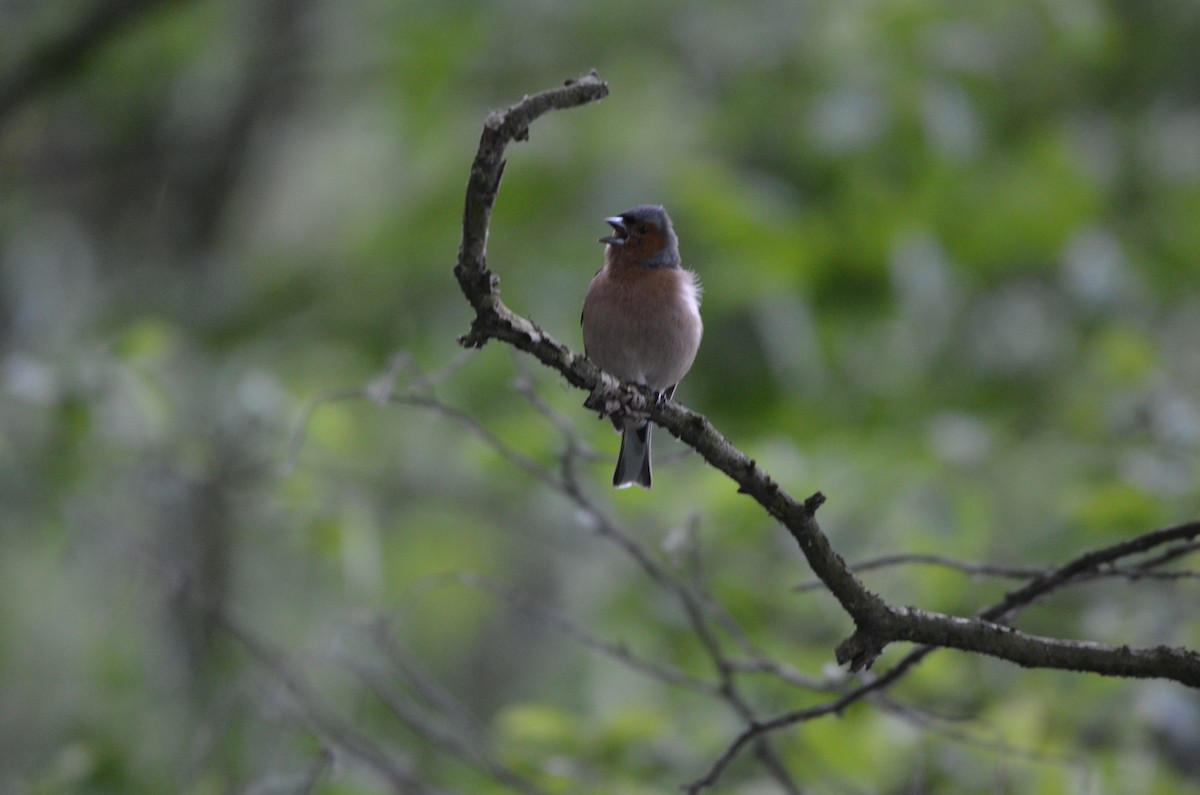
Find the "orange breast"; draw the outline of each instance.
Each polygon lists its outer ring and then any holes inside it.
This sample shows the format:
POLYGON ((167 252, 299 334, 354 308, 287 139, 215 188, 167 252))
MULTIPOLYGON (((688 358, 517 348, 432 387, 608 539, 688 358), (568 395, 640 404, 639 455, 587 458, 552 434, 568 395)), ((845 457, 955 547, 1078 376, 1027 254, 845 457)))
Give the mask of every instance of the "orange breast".
POLYGON ((613 262, 600 271, 592 281, 584 304, 583 333, 586 353, 602 368, 621 379, 643 384, 658 392, 678 383, 690 368, 698 350, 702 329, 698 310, 694 274, 683 269, 650 268, 613 262))

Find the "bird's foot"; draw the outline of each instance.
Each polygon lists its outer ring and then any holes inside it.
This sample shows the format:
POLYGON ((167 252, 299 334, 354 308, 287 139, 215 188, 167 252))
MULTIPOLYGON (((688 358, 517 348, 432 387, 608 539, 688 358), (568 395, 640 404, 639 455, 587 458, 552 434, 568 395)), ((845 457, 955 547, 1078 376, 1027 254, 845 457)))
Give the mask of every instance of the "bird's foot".
MULTIPOLYGON (((610 418, 615 422, 627 417, 638 419, 647 418, 651 407, 643 392, 634 386, 627 384, 611 384, 607 382, 599 383, 584 402, 584 407, 598 412, 601 418, 610 418)), ((660 405, 664 397, 660 394, 655 395, 655 405, 660 405)))

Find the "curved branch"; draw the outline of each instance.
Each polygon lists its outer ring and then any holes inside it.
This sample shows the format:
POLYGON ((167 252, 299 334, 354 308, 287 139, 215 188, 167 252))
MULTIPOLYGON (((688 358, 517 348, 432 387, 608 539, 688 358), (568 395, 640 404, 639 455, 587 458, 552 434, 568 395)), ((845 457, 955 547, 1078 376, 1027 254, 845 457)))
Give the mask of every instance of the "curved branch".
POLYGON ((969 619, 889 604, 865 587, 836 552, 816 523, 815 514, 825 499, 819 492, 801 502, 790 495, 750 458, 730 444, 706 418, 672 401, 657 402, 644 388, 617 382, 582 355, 576 354, 533 323, 509 310, 500 299, 498 278, 486 268, 486 247, 490 218, 504 168, 503 152, 510 142, 527 139, 530 124, 548 111, 580 106, 604 98, 609 90, 594 72, 579 80, 526 98, 505 110, 488 115, 468 184, 463 221, 463 236, 454 275, 476 314, 469 332, 459 340, 466 347, 480 347, 491 339, 498 339, 534 356, 573 385, 592 393, 584 405, 606 413, 617 408, 644 414, 701 455, 712 466, 726 474, 791 533, 814 572, 854 621, 857 631, 837 648, 837 660, 855 670, 869 667, 884 647, 895 641, 910 641, 986 654, 1027 666, 1086 671, 1114 676, 1169 679, 1200 688, 1200 656, 1191 650, 1170 648, 1134 649, 1027 635, 1000 623, 1011 610, 1104 564, 1113 555, 1122 556, 1200 534, 1200 524, 1148 534, 1116 548, 1089 553, 1017 589, 986 614, 969 619))
MULTIPOLYGON (((528 140, 528 130, 533 121, 552 110, 576 107, 603 99, 608 93, 608 86, 593 72, 578 80, 570 80, 562 87, 527 97, 504 111, 494 111, 487 117, 469 180, 463 219, 463 233, 455 274, 465 295, 478 314, 471 332, 459 341, 466 347, 481 347, 491 336, 514 343, 519 339, 532 339, 537 327, 511 312, 499 300, 499 279, 486 268, 486 249, 491 215, 505 165, 503 154, 509 142, 528 140)), ((555 353, 570 355, 566 347, 554 343, 555 353)))

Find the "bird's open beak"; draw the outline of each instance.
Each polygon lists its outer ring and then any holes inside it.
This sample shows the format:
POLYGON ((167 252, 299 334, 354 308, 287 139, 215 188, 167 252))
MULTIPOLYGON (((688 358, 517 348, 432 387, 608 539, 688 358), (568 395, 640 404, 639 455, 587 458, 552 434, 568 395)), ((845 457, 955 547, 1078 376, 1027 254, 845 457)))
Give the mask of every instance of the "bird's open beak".
POLYGON ((598 242, 616 246, 624 245, 628 237, 628 229, 624 220, 619 217, 610 217, 605 219, 606 223, 613 227, 614 234, 600 238, 598 242))

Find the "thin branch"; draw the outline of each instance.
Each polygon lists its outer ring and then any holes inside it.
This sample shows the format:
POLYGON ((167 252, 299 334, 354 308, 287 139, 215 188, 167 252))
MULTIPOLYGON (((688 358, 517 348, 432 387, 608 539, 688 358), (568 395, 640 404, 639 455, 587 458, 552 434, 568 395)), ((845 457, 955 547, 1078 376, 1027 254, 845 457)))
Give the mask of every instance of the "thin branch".
POLYGON ((367 398, 366 387, 357 386, 326 390, 311 398, 303 407, 288 444, 288 453, 280 468, 280 475, 285 476, 291 474, 306 441, 310 421, 318 408, 327 403, 339 402, 345 400, 367 398))
POLYGON ((760 654, 744 659, 732 659, 727 662, 733 672, 744 673, 769 674, 790 685, 814 692, 835 692, 842 689, 836 679, 820 679, 802 673, 796 668, 769 658, 760 654))
POLYGON ((454 730, 443 727, 437 721, 409 702, 389 678, 350 655, 342 655, 338 661, 376 695, 397 720, 435 747, 439 748, 485 774, 495 781, 525 795, 545 795, 545 791, 496 759, 480 742, 476 742, 454 730))
MULTIPOLYGON (((933 554, 897 553, 870 559, 849 565, 856 574, 877 569, 913 565, 925 565, 943 568, 974 577, 983 576, 1019 580, 1029 580, 1046 575, 1052 568, 1045 567, 1011 566, 981 562, 964 561, 933 554)), ((1106 565, 1075 579, 1122 578, 1132 580, 1144 579, 1170 581, 1200 578, 1200 572, 1188 570, 1164 572, 1155 570, 1160 566, 1176 560, 1200 549, 1200 543, 1186 543, 1164 551, 1159 556, 1128 566, 1106 565)), ((824 589, 824 584, 817 579, 797 584, 793 589, 796 593, 824 589)))
POLYGON ((546 626, 575 640, 585 647, 663 684, 680 687, 707 696, 714 697, 722 695, 718 687, 678 669, 668 667, 635 655, 624 643, 615 643, 600 638, 564 616, 537 602, 514 592, 502 584, 484 576, 465 572, 446 578, 463 586, 485 591, 504 600, 516 610, 540 621, 546 626))
MULTIPOLYGON (((848 566, 857 574, 878 569, 908 565, 925 565, 945 568, 972 576, 988 576, 1020 580, 1026 580, 1040 576, 1045 573, 1045 568, 1005 566, 997 564, 969 562, 932 554, 910 554, 898 553, 865 560, 848 566)), ((793 590, 799 592, 823 589, 824 585, 819 579, 797 584, 793 590)))
POLYGON ((1165 572, 1157 571, 1158 567, 1180 559, 1200 550, 1200 542, 1191 541, 1163 550, 1158 554, 1134 565, 1123 569, 1112 569, 1116 573, 1132 580, 1141 579, 1158 579, 1167 580, 1200 578, 1200 572, 1187 570, 1165 572))
POLYGON ((690 795, 694 795, 715 785, 729 765, 749 743, 766 734, 825 716, 842 714, 848 707, 877 691, 882 691, 904 676, 926 656, 937 649, 927 646, 913 650, 887 672, 867 683, 831 701, 805 709, 791 711, 771 719, 749 723, 732 741, 703 776, 686 785, 683 789, 690 795))
POLYGON ((960 725, 964 721, 932 714, 923 709, 899 702, 882 694, 877 694, 873 700, 885 710, 912 725, 926 731, 935 732, 941 736, 964 745, 971 746, 999 755, 1020 759, 1026 762, 1056 767, 1067 766, 1086 772, 1086 763, 1084 759, 1064 753, 1016 745, 996 737, 983 736, 980 732, 967 729, 960 725))
MULTIPOLYGON (((911 651, 883 675, 846 694, 823 705, 789 712, 755 725, 748 725, 731 743, 706 774, 688 787, 688 792, 697 793, 715 784, 726 767, 744 748, 746 744, 758 736, 831 714, 839 714, 855 702, 885 690, 938 649, 936 645, 921 645, 911 651)), ((1040 584, 1032 583, 1007 595, 998 602, 977 612, 977 618, 995 622, 1010 621, 1025 608, 1035 603, 1057 588, 1088 571, 1074 560, 1059 567, 1041 572, 1040 584)), ((1099 567, 1189 533, 1194 528, 1189 524, 1155 531, 1144 536, 1090 552, 1083 556, 1099 567)), ((1188 543, 1172 548, 1153 559, 1167 561, 1191 551, 1196 545, 1188 543)))
POLYGON ((369 633, 388 664, 428 706, 434 710, 444 719, 454 724, 461 735, 471 741, 479 742, 486 734, 485 728, 478 718, 462 703, 421 668, 401 647, 393 632, 384 620, 371 621, 369 633))
POLYGON ((411 793, 419 795, 430 791, 414 770, 410 762, 387 754, 368 738, 332 714, 322 706, 322 700, 303 677, 285 657, 222 610, 212 610, 213 621, 239 643, 255 661, 272 674, 291 696, 304 723, 327 744, 346 753, 348 757, 358 760, 388 781, 397 793, 411 793))
MULTIPOLYGON (((1134 555, 1146 553, 1160 547, 1181 542, 1191 542, 1200 535, 1200 521, 1194 521, 1148 532, 1129 540, 1087 552, 1070 561, 1055 568, 1006 595, 1002 601, 979 616, 991 622, 1003 620, 1011 609, 1027 605, 1046 594, 1082 576, 1099 571, 1119 560, 1134 555)), ((1193 675, 1193 683, 1200 678, 1200 659, 1192 663, 1197 668, 1193 675)), ((1195 653, 1185 652, 1195 658, 1195 653)))
MULTIPOLYGON (((590 521, 597 533, 611 541, 633 558, 652 580, 675 595, 681 605, 693 631, 710 660, 718 678, 717 693, 743 722, 752 723, 757 720, 756 714, 743 696, 734 676, 736 669, 731 663, 709 619, 706 599, 678 580, 636 540, 613 522, 585 492, 578 478, 575 463, 579 449, 573 432, 567 435, 568 446, 562 459, 562 474, 563 492, 590 521)), ((758 737, 754 744, 755 753, 786 793, 800 793, 799 789, 771 744, 758 737)), ((719 613, 717 623, 721 623, 719 613)))
POLYGON ((554 474, 545 467, 499 438, 489 429, 468 413, 448 405, 431 396, 401 395, 393 395, 390 399, 391 403, 425 408, 430 409, 465 428, 497 452, 507 461, 552 488, 557 488, 561 485, 554 474))
POLYGON ((334 763, 333 754, 322 747, 304 772, 287 775, 274 775, 257 782, 243 791, 248 795, 265 795, 282 792, 298 795, 311 795, 322 781, 327 778, 334 763))

